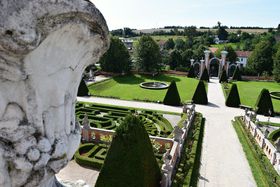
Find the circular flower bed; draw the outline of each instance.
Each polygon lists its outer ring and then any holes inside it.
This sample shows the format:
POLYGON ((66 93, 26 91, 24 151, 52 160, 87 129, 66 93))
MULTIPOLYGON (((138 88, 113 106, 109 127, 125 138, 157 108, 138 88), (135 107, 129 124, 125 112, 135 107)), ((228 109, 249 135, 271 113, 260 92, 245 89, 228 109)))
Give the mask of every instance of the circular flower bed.
POLYGON ((146 89, 153 89, 157 90, 161 89, 165 89, 169 87, 169 85, 165 83, 161 82, 142 82, 141 84, 140 82, 140 87, 146 89))
POLYGON ((280 92, 270 92, 270 94, 273 99, 280 100, 280 92))

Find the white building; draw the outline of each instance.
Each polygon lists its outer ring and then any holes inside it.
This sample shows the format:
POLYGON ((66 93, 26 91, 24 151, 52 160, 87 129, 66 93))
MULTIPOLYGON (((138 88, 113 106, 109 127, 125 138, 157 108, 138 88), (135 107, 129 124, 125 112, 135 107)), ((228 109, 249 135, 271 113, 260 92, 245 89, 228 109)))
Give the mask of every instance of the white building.
POLYGON ((236 63, 240 66, 238 67, 246 67, 248 60, 248 59, 252 52, 250 51, 235 51, 237 55, 237 59, 236 63))
POLYGON ((119 38, 124 44, 127 48, 128 50, 132 50, 133 46, 133 40, 129 38, 119 38))

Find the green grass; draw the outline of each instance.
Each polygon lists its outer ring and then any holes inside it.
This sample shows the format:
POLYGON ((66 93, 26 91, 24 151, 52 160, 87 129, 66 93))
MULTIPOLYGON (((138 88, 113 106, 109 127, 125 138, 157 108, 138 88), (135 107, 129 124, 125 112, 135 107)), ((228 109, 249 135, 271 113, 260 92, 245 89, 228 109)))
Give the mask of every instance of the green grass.
POLYGON ((126 100, 134 100, 151 101, 155 102, 159 101, 162 102, 167 91, 167 89, 163 90, 154 90, 144 89, 139 86, 140 82, 153 81, 160 81, 165 82, 169 84, 172 80, 176 81, 177 86, 182 102, 186 102, 191 100, 195 90, 198 83, 198 80, 181 76, 165 75, 161 75, 154 77, 150 76, 136 75, 130 75, 126 76, 118 76, 103 82, 93 84, 89 86, 90 93, 93 95, 99 96, 112 97, 121 99, 126 100))
POLYGON ((185 143, 184 146, 180 161, 172 184, 172 187, 187 186, 185 187, 193 186, 197 186, 197 180, 198 182, 201 155, 203 138, 204 133, 205 119, 200 113, 197 113, 196 116, 195 121, 193 125, 194 125, 189 132, 185 143))
POLYGON ((239 43, 226 43, 224 44, 215 44, 211 45, 211 47, 215 47, 220 49, 223 50, 225 46, 230 46, 235 50, 237 50, 238 44, 240 48, 244 47, 239 43))
MULTIPOLYGON (((246 105, 251 107, 254 108, 258 97, 262 89, 265 88, 269 90, 270 92, 275 91, 280 91, 280 84, 275 82, 271 82, 253 81, 236 81, 238 82, 233 82, 237 84, 237 85, 240 96, 241 102, 242 105, 246 105)), ((280 100, 272 99, 274 110, 278 113, 280 113, 280 100)), ((229 90, 230 89, 230 85, 228 85, 229 90)), ((225 91, 226 93, 228 92, 226 91, 225 91)))
POLYGON ((275 123, 271 122, 267 123, 269 122, 262 122, 264 121, 257 123, 262 126, 269 126, 280 127, 280 123, 275 123))
POLYGON ((256 143, 253 137, 247 129, 245 129, 240 117, 236 117, 234 122, 233 120, 233 126, 238 136, 240 142, 242 146, 252 172, 254 178, 258 187, 268 187, 279 186, 280 184, 280 178, 269 161, 266 157, 263 152, 256 143), (276 179, 276 183, 274 183, 275 178, 276 179))

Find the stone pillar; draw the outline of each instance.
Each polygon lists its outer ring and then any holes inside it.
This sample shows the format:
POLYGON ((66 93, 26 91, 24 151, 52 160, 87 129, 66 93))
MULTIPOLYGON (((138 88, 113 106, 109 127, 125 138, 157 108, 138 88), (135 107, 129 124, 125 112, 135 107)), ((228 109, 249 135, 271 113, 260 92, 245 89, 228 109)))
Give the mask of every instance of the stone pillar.
POLYGON ((75 119, 75 105, 77 92, 83 71, 89 65, 98 61, 108 48, 109 44, 108 28, 102 15, 90 1, 82 0, 62 0, 58 1, 48 0, 1 0, 0 7, 0 105, 0 187, 7 187, 30 186, 50 187, 58 185, 54 175, 67 164, 72 157, 79 145, 81 136, 80 126, 75 119))
POLYGON ((203 72, 205 67, 205 62, 204 64, 205 61, 204 60, 200 60, 201 64, 200 65, 200 76, 201 76, 203 72))
POLYGON ((193 59, 191 59, 190 62, 191 62, 191 66, 193 66, 195 60, 193 59))
POLYGON ((205 65, 208 71, 209 76, 210 74, 210 61, 209 63, 210 53, 212 53, 208 50, 206 50, 204 51, 205 57, 205 65))
POLYGON ((221 57, 222 57, 219 69, 219 78, 221 74, 223 69, 222 70, 223 66, 225 66, 227 75, 228 75, 228 65, 226 59, 226 57, 228 53, 227 51, 221 51, 221 57))

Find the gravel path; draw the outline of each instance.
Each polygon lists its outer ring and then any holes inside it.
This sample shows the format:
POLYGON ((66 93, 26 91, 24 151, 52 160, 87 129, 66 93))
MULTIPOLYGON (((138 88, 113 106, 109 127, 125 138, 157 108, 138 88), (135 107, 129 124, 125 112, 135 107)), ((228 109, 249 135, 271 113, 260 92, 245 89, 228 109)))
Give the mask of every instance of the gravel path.
POLYGON ((75 183, 76 182, 80 180, 82 180, 86 182, 90 187, 93 187, 95 184, 99 174, 99 172, 95 170, 83 167, 82 167, 79 165, 73 160, 69 162, 67 166, 60 171, 56 176, 61 181, 70 181, 75 183))
POLYGON ((197 111, 202 112, 206 120, 205 131, 203 143, 202 158, 201 162, 199 186, 204 187, 204 186, 211 187, 226 187, 230 186, 235 187, 241 186, 243 187, 257 186, 253 178, 251 171, 240 143, 233 127, 232 128, 231 120, 238 115, 244 115, 244 111, 240 109, 230 108, 225 106, 223 93, 220 85, 217 80, 210 79, 212 80, 208 85, 208 94, 209 106, 197 106, 197 111))

